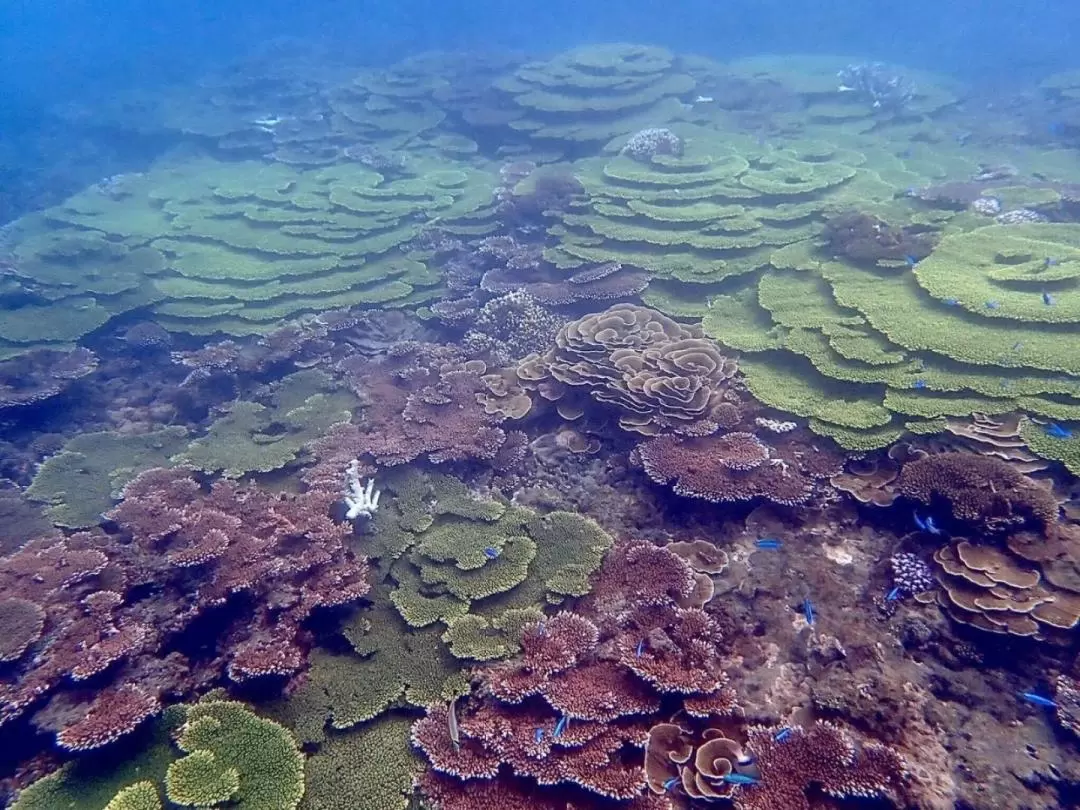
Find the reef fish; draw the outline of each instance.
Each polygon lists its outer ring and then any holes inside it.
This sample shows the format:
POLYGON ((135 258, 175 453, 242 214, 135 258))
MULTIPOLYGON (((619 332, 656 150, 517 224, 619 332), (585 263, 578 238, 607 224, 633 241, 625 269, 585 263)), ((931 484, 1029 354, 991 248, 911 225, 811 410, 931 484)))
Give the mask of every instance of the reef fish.
POLYGON ((680 777, 671 777, 664 782, 662 787, 664 791, 669 791, 680 782, 680 777))
POLYGON ((1036 693, 1028 692, 1019 692, 1019 697, 1031 704, 1046 708, 1057 708, 1056 702, 1051 699, 1036 693))
POLYGON ((760 782, 756 778, 742 774, 730 773, 723 776, 723 781, 729 784, 743 786, 751 786, 756 785, 760 782))
POLYGON ((905 255, 905 261, 909 267, 914 268, 917 264, 917 260, 914 256, 910 255, 905 255))
POLYGON ((891 589, 887 595, 886 598, 887 601, 897 601, 900 597, 901 593, 901 589, 897 586, 891 589))
POLYGON ((913 383, 913 387, 916 389, 926 389, 927 385, 926 381, 922 379, 916 379, 913 383))
POLYGON ((566 715, 562 715, 556 724, 553 733, 553 738, 560 738, 568 725, 569 719, 566 715))
POLYGON ((490 559, 495 559, 500 555, 500 551, 493 547, 485 547, 484 552, 485 556, 490 559))
POLYGON ((779 550, 782 546, 782 541, 774 538, 764 538, 756 541, 755 546, 760 549, 771 550, 779 550))
POLYGON ((791 727, 783 727, 774 734, 774 741, 779 742, 785 742, 791 735, 793 733, 791 727))
POLYGON ((931 516, 922 519, 917 512, 913 512, 913 519, 920 531, 926 532, 936 536, 943 534, 942 530, 938 527, 931 516))
POLYGON ((816 619, 816 613, 812 602, 808 596, 803 602, 802 609, 804 617, 808 625, 814 626, 816 619))
POLYGON ((1068 439, 1072 438, 1072 432, 1068 429, 1061 426, 1055 423, 1050 423, 1045 426, 1044 431, 1049 437, 1060 439, 1068 439))
POLYGON ((448 719, 448 733, 455 751, 460 750, 460 734, 456 709, 456 704, 457 698, 455 697, 449 704, 447 719, 448 719))
POLYGON ((637 646, 635 655, 639 658, 641 657, 644 651, 645 643, 645 639, 641 639, 637 646))
POLYGON ((542 742, 544 735, 544 730, 541 728, 536 728, 534 731, 534 741, 537 745, 542 742))
POLYGON ((1044 305, 1051 306, 1054 304, 1054 298, 1049 292, 1043 291, 1042 298, 1044 305))
POLYGON ((987 300, 984 305, 988 309, 992 310, 996 310, 1000 307, 1000 303, 995 300, 987 300))
POLYGON ((948 306, 954 307, 959 305, 958 299, 954 298, 947 298, 942 302, 948 306))

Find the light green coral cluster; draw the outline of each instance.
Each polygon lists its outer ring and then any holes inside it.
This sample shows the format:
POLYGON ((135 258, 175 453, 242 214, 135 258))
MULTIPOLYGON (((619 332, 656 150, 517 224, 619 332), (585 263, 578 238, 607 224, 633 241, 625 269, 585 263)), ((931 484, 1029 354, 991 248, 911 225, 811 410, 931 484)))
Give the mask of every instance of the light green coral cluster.
POLYGON ((370 606, 347 621, 342 632, 355 654, 313 651, 307 682, 282 706, 281 715, 305 739, 320 740, 328 723, 332 730, 348 729, 378 717, 398 703, 422 707, 445 702, 470 690, 464 668, 471 662, 505 657, 517 651, 522 626, 541 618, 545 607, 588 592, 592 576, 614 539, 591 520, 567 512, 544 514, 476 496, 456 478, 402 469, 379 479, 383 494, 372 530, 362 545, 375 571, 370 606))
POLYGON ((298 459, 304 445, 326 434, 333 425, 348 421, 360 402, 351 392, 338 388, 329 375, 314 369, 307 369, 288 375, 273 385, 265 403, 240 399, 230 404, 225 414, 210 424, 204 436, 191 442, 184 451, 172 457, 171 462, 186 464, 207 472, 220 472, 224 477, 235 478, 256 472, 267 472, 285 467, 298 459))
POLYGON ((680 71, 676 57, 664 48, 615 43, 580 47, 560 53, 549 60, 525 63, 512 74, 496 81, 494 86, 505 94, 514 112, 507 125, 512 129, 540 141, 602 144, 617 135, 628 133, 672 119, 681 112, 679 97, 690 93, 695 87, 694 78, 680 71))
POLYGON ((256 714, 245 704, 211 697, 192 705, 170 707, 155 723, 133 757, 113 763, 80 761, 70 763, 21 792, 12 810, 159 810, 166 798, 168 807, 229 808, 236 810, 296 810, 304 793, 305 758, 288 728, 256 714))
MULTIPOLYGON (((770 270, 759 277, 753 295, 716 297, 703 322, 705 331, 730 347, 751 353, 740 365, 752 393, 768 405, 810 418, 812 428, 856 450, 888 444, 908 429, 919 431, 941 417, 1020 412, 1071 430, 1080 423, 1080 266, 1080 225, 1040 224, 994 225, 967 232, 948 232, 930 256, 905 270, 871 268, 833 260, 810 242, 775 253, 770 270)), ((1074 457, 1069 440, 1053 438, 1041 430, 1031 437, 1031 449, 1046 458, 1074 457)))
MULTIPOLYGON (((896 199, 897 188, 920 184, 947 171, 942 165, 920 165, 917 172, 873 140, 832 132, 830 141, 808 135, 781 143, 760 143, 744 135, 700 125, 672 124, 669 129, 683 140, 682 155, 631 156, 622 153, 579 161, 573 168, 589 194, 588 203, 563 215, 550 231, 556 243, 545 252, 546 258, 568 273, 594 262, 616 261, 648 271, 653 281, 643 297, 648 305, 678 318, 704 316, 704 295, 721 283, 765 269, 778 249, 819 235, 826 218, 854 207, 888 213, 904 209, 896 199)), ((931 223, 943 218, 939 212, 925 212, 924 219, 931 223)), ((627 140, 615 140, 611 146, 617 151, 627 140)))
POLYGON ((249 161, 225 162, 206 157, 157 166, 144 174, 123 178, 111 194, 95 186, 40 214, 23 219, 15 231, 17 267, 40 301, 14 310, 0 320, 0 348, 67 345, 118 315, 139 307, 149 307, 159 323, 170 330, 195 334, 260 334, 276 328, 282 320, 305 313, 359 305, 392 307, 415 306, 440 295, 440 273, 399 250, 426 225, 472 213, 489 202, 493 178, 489 173, 447 158, 417 158, 406 175, 389 178, 354 162, 312 169, 249 161))

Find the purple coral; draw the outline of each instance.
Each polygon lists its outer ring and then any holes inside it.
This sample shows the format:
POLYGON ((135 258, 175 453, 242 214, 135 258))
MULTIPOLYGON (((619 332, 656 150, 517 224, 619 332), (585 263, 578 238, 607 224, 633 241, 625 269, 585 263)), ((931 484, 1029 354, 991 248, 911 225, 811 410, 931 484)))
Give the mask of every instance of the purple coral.
POLYGON ((907 593, 912 594, 921 593, 933 589, 936 583, 931 569, 916 554, 902 552, 893 555, 890 561, 892 569, 894 586, 907 593))

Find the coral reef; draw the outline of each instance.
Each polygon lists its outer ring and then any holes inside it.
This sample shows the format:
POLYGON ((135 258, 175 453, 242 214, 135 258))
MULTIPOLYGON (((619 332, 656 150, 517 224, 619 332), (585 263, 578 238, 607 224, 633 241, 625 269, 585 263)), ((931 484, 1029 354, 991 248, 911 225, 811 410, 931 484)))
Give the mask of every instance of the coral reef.
POLYGON ((4 593, 20 602, 7 604, 6 615, 20 635, 22 652, 4 673, 1 717, 5 724, 29 711, 39 726, 58 732, 58 744, 70 750, 97 748, 127 733, 159 710, 161 697, 185 692, 223 670, 236 682, 268 675, 291 676, 303 667, 306 645, 301 625, 316 609, 351 603, 368 592, 366 563, 346 546, 347 529, 326 517, 327 502, 313 496, 299 497, 221 482, 204 491, 188 468, 143 471, 123 488, 123 501, 106 516, 125 534, 126 542, 102 543, 102 536, 83 532, 64 539, 35 540, 0 562, 4 593), (169 646, 200 620, 203 634, 211 631, 214 613, 228 627, 219 657, 193 668, 169 646), (46 622, 50 632, 37 643, 35 615, 46 622))

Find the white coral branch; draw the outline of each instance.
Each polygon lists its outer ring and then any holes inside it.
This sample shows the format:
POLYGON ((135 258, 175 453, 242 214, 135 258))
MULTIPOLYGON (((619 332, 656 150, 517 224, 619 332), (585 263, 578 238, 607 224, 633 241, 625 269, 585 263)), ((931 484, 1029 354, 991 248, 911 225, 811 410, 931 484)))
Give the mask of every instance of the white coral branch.
POLYGON ((377 510, 381 491, 375 489, 375 479, 368 479, 365 483, 361 482, 359 472, 359 460, 353 460, 346 471, 345 482, 344 501, 347 507, 346 519, 354 520, 360 517, 371 518, 377 510))

